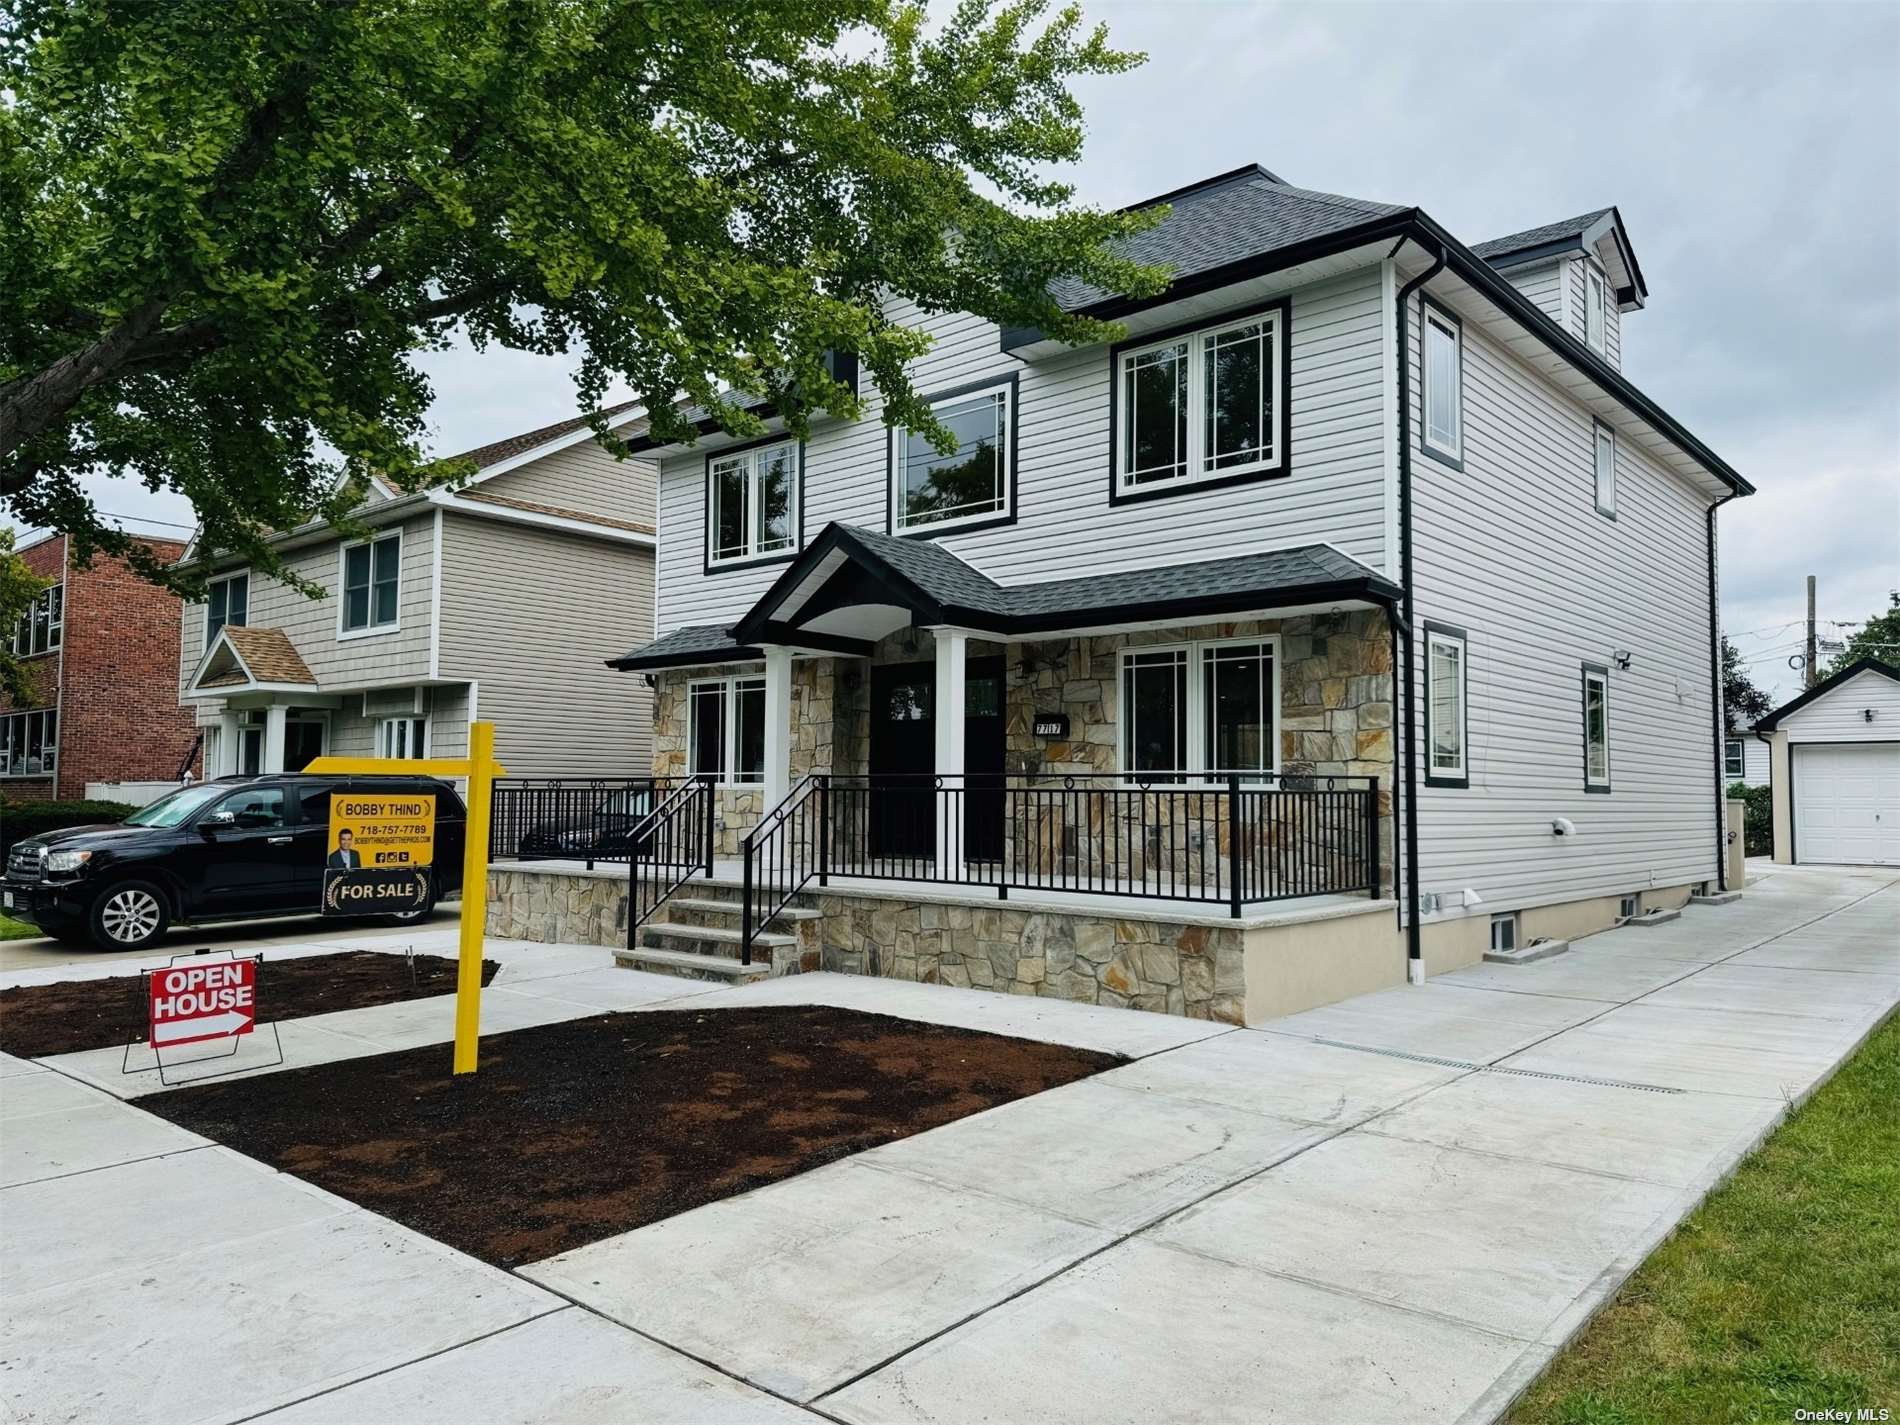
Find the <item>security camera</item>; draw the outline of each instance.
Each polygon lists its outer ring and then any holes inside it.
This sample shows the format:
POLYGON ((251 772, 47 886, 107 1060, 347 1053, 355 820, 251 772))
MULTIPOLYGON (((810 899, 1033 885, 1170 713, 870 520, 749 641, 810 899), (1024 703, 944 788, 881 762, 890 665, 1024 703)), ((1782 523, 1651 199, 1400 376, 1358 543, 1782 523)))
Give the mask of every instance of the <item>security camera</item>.
POLYGON ((1551 825, 1552 834, 1559 836, 1571 836, 1576 834, 1576 829, 1573 823, 1568 818, 1559 816, 1553 819, 1551 825))

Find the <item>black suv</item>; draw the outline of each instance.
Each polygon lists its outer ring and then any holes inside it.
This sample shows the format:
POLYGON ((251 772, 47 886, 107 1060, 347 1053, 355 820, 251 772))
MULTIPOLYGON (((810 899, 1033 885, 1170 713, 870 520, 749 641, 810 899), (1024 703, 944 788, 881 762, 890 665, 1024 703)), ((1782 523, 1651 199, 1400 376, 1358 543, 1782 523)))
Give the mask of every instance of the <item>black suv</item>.
MULTIPOLYGON (((437 898, 460 889, 466 812, 452 784, 425 777, 286 774, 222 779, 185 787, 133 813, 121 823, 60 829, 19 842, 8 856, 0 898, 6 912, 66 941, 129 951, 155 943, 171 923, 317 914, 320 909, 331 794, 351 790, 435 795, 437 810, 432 886, 437 898)), ((400 918, 420 920, 426 909, 400 918)))

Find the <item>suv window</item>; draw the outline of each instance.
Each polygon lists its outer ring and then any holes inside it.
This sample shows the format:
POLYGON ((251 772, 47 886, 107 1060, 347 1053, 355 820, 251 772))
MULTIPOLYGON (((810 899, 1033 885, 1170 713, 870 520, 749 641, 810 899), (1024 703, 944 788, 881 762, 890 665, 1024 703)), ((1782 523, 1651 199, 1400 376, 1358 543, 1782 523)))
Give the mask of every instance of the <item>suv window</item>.
POLYGON ((245 828, 259 828, 280 827, 286 824, 285 790, 279 786, 249 787, 234 793, 218 805, 216 811, 233 813, 237 827, 245 828))

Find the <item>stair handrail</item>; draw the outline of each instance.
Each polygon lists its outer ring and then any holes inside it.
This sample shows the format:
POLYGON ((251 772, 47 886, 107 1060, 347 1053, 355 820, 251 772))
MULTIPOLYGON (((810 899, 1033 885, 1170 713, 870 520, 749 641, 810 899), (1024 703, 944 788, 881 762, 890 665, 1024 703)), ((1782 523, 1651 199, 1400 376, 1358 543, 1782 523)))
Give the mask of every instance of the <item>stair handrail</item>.
POLYGON ((697 874, 711 875, 716 796, 714 777, 701 775, 685 781, 657 803, 635 826, 630 838, 629 879, 628 949, 636 948, 638 929, 687 882, 697 874), (663 883, 657 874, 650 883, 641 876, 642 867, 675 872, 670 880, 663 883))
POLYGON ((828 836, 828 775, 820 773, 803 776, 745 835, 741 843, 743 868, 740 961, 750 965, 752 946, 760 933, 812 879, 822 877, 828 836), (774 892, 761 884, 759 871, 773 865, 780 871, 779 899, 760 915, 758 902, 774 892), (806 855, 795 861, 796 837, 803 829, 806 855), (800 821, 793 820, 802 811, 806 814, 800 821))

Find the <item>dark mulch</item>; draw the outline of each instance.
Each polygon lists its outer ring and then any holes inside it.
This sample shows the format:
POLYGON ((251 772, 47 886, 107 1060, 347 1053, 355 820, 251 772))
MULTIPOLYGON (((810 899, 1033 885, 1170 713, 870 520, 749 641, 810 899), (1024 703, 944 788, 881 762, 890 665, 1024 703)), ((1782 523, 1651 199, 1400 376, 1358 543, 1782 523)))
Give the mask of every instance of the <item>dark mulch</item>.
POLYGON ((478 1074, 454 1078, 443 1045, 146 1096, 137 1105, 499 1266, 533 1262, 1122 1063, 1111 1055, 821 1006, 637 1012, 605 1015, 484 1038, 478 1074))
MULTIPOLYGON (((275 960, 266 955, 258 976, 258 1020, 260 1024, 447 994, 455 990, 456 960, 439 956, 416 955, 411 965, 399 954, 359 951, 275 960)), ((148 1009, 142 976, 134 975, 12 988, 0 991, 0 1052, 30 1058, 117 1046, 146 1039, 148 1009)), ((499 968, 498 961, 483 960, 483 983, 488 984, 499 968)))

